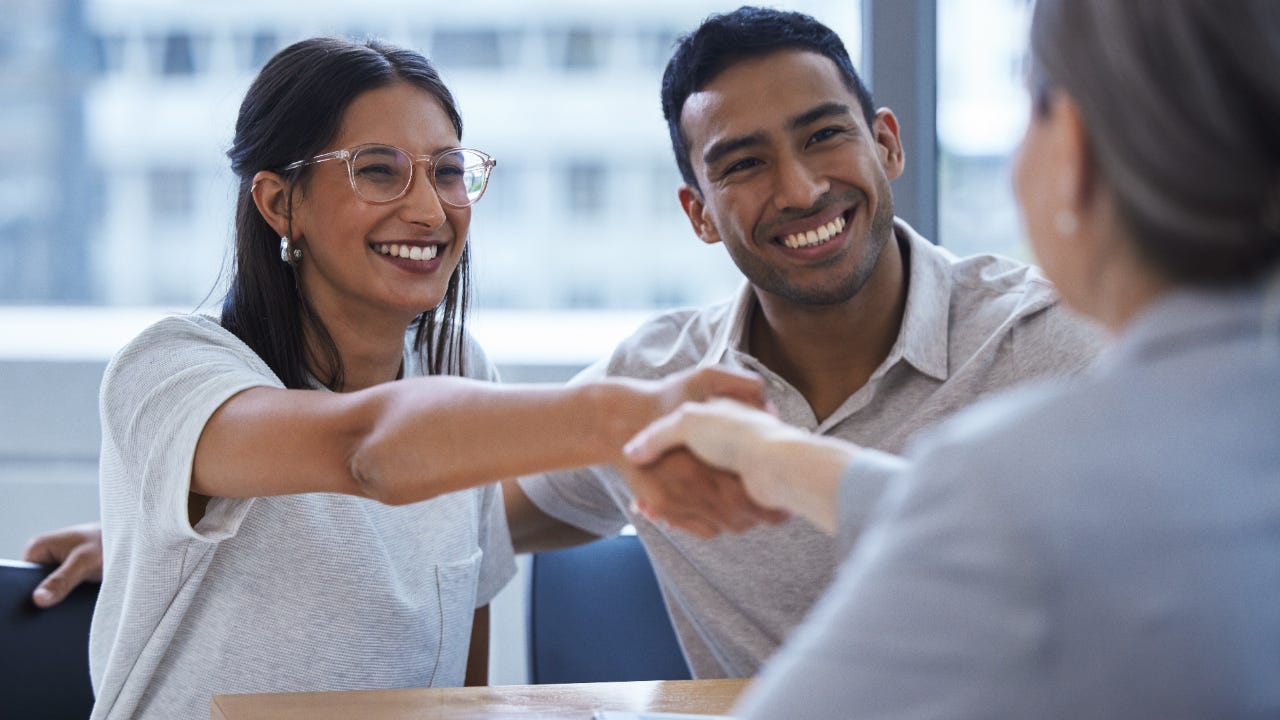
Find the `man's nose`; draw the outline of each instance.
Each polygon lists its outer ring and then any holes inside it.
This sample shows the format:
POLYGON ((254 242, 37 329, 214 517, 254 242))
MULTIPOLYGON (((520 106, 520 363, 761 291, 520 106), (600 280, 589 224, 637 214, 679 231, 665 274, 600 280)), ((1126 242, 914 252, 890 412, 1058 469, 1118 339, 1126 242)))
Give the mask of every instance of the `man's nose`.
POLYGON ((776 166, 776 184, 774 196, 774 202, 778 210, 793 209, 809 209, 830 189, 830 182, 824 173, 808 165, 801 158, 787 157, 779 160, 776 166))

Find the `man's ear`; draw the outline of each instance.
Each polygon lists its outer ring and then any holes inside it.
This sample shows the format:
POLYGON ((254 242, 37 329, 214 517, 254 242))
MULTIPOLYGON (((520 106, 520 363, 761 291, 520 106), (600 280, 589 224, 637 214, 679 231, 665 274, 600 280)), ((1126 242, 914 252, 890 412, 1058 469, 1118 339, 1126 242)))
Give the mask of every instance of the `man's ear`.
POLYGON ((269 226, 281 237, 292 233, 289 201, 290 187, 279 174, 268 171, 260 171, 253 177, 251 193, 256 207, 269 226))
POLYGON ((688 185, 682 185, 678 191, 679 201, 687 216, 695 233, 704 243, 711 244, 717 243, 721 240, 714 222, 710 219, 700 193, 696 188, 688 185))
POLYGON ((880 108, 876 112, 871 131, 878 147, 878 154, 886 175, 891 181, 901 176, 905 166, 905 152, 901 141, 897 119, 891 110, 887 108, 880 108))

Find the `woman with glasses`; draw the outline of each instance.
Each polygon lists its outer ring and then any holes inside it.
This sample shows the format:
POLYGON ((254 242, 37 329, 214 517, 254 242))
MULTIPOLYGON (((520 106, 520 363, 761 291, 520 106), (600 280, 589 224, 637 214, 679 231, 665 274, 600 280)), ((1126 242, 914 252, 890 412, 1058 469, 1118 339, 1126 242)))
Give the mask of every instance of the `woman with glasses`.
POLYGON ((239 182, 234 261, 220 318, 197 315, 168 317, 138 335, 109 365, 102 386, 101 500, 105 569, 90 645, 97 718, 208 718, 212 694, 453 685, 483 677, 488 650, 486 605, 515 569, 495 480, 524 473, 618 460, 624 439, 683 400, 721 394, 759 401, 757 380, 714 370, 659 383, 613 382, 572 387, 496 386, 492 367, 465 332, 469 221, 496 161, 480 151, 461 147, 462 123, 451 94, 421 54, 378 44, 315 38, 286 48, 266 64, 243 100, 229 157, 239 182))
POLYGON ((1014 183, 1028 237, 1045 270, 1071 305, 1112 328, 1117 341, 1091 374, 1065 384, 1029 388, 973 408, 919 441, 907 460, 805 434, 728 400, 692 405, 647 429, 631 446, 634 459, 644 463, 672 446, 686 445, 710 463, 739 473, 760 502, 797 511, 851 539, 859 488, 888 486, 875 520, 846 561, 834 586, 754 686, 739 711, 748 718, 1280 718, 1280 206, 1280 3, 1268 0, 1037 0, 1030 42, 1032 113, 1015 166, 1014 183))

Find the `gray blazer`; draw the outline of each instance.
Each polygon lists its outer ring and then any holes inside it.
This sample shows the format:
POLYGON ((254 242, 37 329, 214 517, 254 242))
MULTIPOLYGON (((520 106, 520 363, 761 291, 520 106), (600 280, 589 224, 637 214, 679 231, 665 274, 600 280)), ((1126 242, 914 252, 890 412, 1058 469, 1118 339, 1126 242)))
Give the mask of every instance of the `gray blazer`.
POLYGON ((765 671, 737 711, 750 718, 1135 718, 1280 717, 1280 276, 1265 284, 1231 293, 1181 292, 1143 313, 1086 377, 1015 391, 963 413, 914 445, 907 460, 867 451, 845 472, 851 498, 858 483, 888 474, 894 477, 873 521, 817 608, 765 671))

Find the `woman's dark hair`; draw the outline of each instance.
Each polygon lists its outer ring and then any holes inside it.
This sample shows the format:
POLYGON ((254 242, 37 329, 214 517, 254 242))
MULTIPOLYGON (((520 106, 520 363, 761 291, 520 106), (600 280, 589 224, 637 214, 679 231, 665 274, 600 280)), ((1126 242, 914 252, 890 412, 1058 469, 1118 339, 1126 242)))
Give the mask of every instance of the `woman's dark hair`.
POLYGON ((1037 0, 1031 27, 1031 69, 1037 112, 1044 112, 1047 92, 1063 89, 1078 105, 1087 130, 1091 155, 1114 195, 1120 215, 1142 257, 1171 281, 1196 285, 1223 285, 1250 281, 1280 265, 1280 4, 1274 0, 1037 0))
POLYGON ((871 94, 857 73, 842 41, 835 32, 809 15, 763 7, 743 6, 732 12, 710 16, 694 31, 680 38, 664 72, 661 91, 661 102, 677 164, 685 183, 694 188, 698 187, 680 122, 684 105, 690 95, 702 89, 735 63, 789 49, 807 50, 824 56, 834 62, 847 88, 858 100, 868 127, 874 126, 875 110, 871 94))
MULTIPOLYGON (((221 324, 257 353, 288 388, 310 388, 314 377, 331 389, 340 390, 344 384, 344 372, 338 350, 325 325, 298 288, 294 269, 280 259, 278 237, 259 212, 252 197, 252 177, 261 170, 279 171, 291 185, 303 179, 307 166, 287 175, 281 170, 290 163, 319 154, 337 135, 344 110, 362 93, 399 82, 409 83, 432 95, 447 113, 460 139, 463 125, 454 98, 428 60, 419 53, 373 41, 359 43, 333 38, 314 38, 290 45, 268 61, 249 89, 241 105, 232 146, 227 153, 239 181, 235 229, 235 249, 228 290, 223 302, 221 324), (304 330, 310 328, 316 344, 309 348, 304 330)), ((425 356, 431 374, 461 374, 464 364, 464 329, 469 300, 469 249, 465 247, 459 263, 449 281, 443 302, 416 318, 414 348, 425 356)))

